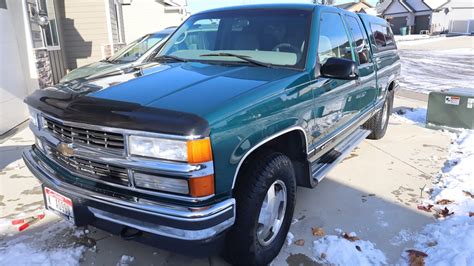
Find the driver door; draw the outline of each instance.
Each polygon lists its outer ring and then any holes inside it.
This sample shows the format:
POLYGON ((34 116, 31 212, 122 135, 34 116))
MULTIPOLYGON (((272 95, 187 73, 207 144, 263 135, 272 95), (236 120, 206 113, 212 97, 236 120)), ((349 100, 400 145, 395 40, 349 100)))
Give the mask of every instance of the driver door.
MULTIPOLYGON (((345 107, 352 104, 353 99, 352 95, 357 91, 357 82, 355 81, 318 77, 317 80, 319 87, 313 90, 314 103, 313 108, 314 121, 311 129, 313 135, 317 141, 331 138, 335 134, 357 114, 357 111, 345 107)), ((318 43, 318 62, 321 67, 330 57, 344 58, 354 60, 354 56, 351 47, 351 43, 341 16, 338 12, 323 12, 321 14, 318 43)))
POLYGON ((352 110, 359 113, 361 115, 371 108, 375 103, 377 95, 377 88, 375 71, 375 67, 372 61, 372 55, 369 46, 368 37, 362 26, 360 19, 356 15, 350 14, 344 15, 347 26, 352 37, 351 41, 355 51, 356 62, 358 66, 359 75, 358 86, 351 103, 346 106, 346 110, 352 110))

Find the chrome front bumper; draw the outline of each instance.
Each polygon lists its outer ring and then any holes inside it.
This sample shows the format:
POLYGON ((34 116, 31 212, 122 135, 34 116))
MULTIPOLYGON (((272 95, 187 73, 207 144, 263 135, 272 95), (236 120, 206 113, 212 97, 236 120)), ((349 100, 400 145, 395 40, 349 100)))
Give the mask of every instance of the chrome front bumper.
MULTIPOLYGON (((91 213, 95 219, 101 219, 152 234, 177 239, 192 241, 208 240, 224 231, 233 225, 235 220, 235 199, 231 198, 205 207, 185 207, 178 205, 165 204, 131 197, 129 199, 114 197, 70 184, 63 179, 61 173, 57 171, 40 157, 44 156, 33 145, 32 148, 23 152, 23 158, 30 171, 46 186, 73 199, 74 204, 86 210, 76 213, 91 213)), ((77 224, 85 223, 76 221, 77 224)))

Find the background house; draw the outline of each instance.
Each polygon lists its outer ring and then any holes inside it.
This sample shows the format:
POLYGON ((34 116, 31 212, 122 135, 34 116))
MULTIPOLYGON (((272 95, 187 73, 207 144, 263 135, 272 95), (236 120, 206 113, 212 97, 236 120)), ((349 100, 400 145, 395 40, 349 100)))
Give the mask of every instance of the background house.
POLYGON ((26 107, 23 103, 23 99, 34 90, 54 85, 70 70, 94 62, 104 59, 112 54, 127 43, 144 34, 161 30, 166 27, 179 25, 186 15, 185 6, 186 2, 177 0, 25 0, 0 0, 0 30, 1 34, 0 49, 0 135, 6 132, 27 119, 28 113, 26 107))
POLYGON ((361 0, 357 2, 350 2, 342 4, 334 5, 336 7, 347 10, 352 12, 361 13, 365 13, 373 15, 376 15, 376 11, 373 6, 363 0, 361 0))
POLYGON ((446 31, 469 34, 473 31, 474 22, 468 22, 474 20, 474 2, 470 0, 385 0, 377 6, 377 10, 380 15, 391 23, 393 32, 400 35, 400 29, 404 27, 408 27, 408 32, 416 34, 428 32, 429 33, 437 33, 446 31))
POLYGON ((123 18, 124 22, 125 38, 126 42, 130 42, 146 34, 172 26, 179 26, 187 15, 186 10, 186 0, 123 0, 122 3, 123 18))
POLYGON ((448 31, 449 33, 460 34, 474 34, 474 1, 470 0, 453 0, 449 1, 443 0, 424 0, 434 11, 432 15, 431 23, 433 32, 443 32, 448 31))
POLYGON ((54 0, 59 14, 59 32, 58 34, 61 40, 66 62, 66 68, 69 70, 94 62, 98 61, 112 55, 113 51, 117 50, 125 45, 123 20, 121 6, 120 2, 116 0, 83 0, 79 1, 69 0, 54 0))

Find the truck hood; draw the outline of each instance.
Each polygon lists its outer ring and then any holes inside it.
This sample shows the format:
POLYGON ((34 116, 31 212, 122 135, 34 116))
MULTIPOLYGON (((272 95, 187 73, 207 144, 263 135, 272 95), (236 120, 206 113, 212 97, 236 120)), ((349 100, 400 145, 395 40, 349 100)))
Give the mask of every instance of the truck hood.
POLYGON ((219 107, 238 95, 266 84, 301 72, 293 70, 247 66, 227 66, 196 63, 173 63, 145 70, 143 76, 90 94, 91 97, 130 102, 146 106, 166 109, 203 115, 219 107), (146 74, 151 70, 153 74, 146 74))
POLYGON ((123 79, 123 75, 118 75, 115 79, 122 79, 122 83, 112 82, 98 86, 96 80, 85 83, 72 82, 60 84, 54 87, 37 91, 26 98, 25 102, 32 107, 51 115, 68 121, 139 130, 184 135, 209 135, 209 124, 203 117, 208 113, 218 109, 239 95, 260 87, 277 80, 302 73, 296 70, 268 68, 238 65, 230 66, 196 63, 153 64, 134 73, 132 78, 123 79))

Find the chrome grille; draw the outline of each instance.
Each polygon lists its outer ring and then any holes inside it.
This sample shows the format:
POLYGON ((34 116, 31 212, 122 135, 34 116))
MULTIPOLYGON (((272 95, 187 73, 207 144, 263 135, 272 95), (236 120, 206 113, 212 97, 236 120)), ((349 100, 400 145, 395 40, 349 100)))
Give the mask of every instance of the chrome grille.
POLYGON ((120 167, 91 160, 80 158, 74 156, 70 157, 66 157, 54 149, 50 149, 51 154, 54 160, 62 166, 70 171, 89 176, 91 178, 118 184, 128 186, 128 176, 127 169, 120 167))
POLYGON ((124 135, 117 133, 106 132, 97 130, 85 129, 77 127, 68 126, 61 123, 45 117, 45 121, 47 129, 59 138, 72 143, 76 143, 89 145, 97 147, 101 147, 114 150, 124 150, 124 135))

